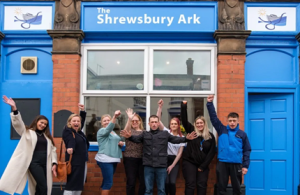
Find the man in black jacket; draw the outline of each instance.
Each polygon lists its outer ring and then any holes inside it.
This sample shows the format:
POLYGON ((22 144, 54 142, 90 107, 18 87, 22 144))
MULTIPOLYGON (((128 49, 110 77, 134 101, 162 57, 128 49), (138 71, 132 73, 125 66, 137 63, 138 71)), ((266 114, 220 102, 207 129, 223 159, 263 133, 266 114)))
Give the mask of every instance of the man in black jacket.
POLYGON ((141 134, 137 136, 131 136, 131 132, 125 130, 121 131, 121 136, 127 138, 131 141, 138 143, 143 142, 143 159, 144 171, 146 190, 145 195, 153 195, 153 189, 154 177, 156 180, 158 191, 158 195, 165 195, 165 182, 167 171, 166 172, 167 164, 167 159, 168 153, 167 155, 168 142, 175 143, 173 144, 183 143, 189 140, 194 140, 197 136, 196 132, 192 132, 185 137, 180 137, 174 136, 170 134, 166 131, 159 131, 159 118, 155 115, 151 115, 149 121, 150 131, 145 131, 141 134))

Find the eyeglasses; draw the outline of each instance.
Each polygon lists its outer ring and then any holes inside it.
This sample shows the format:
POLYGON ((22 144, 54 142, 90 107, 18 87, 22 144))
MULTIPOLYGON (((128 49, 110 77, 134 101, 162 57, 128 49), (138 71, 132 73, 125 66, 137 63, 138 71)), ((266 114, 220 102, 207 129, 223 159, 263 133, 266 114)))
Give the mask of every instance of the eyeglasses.
POLYGON ((138 123, 140 121, 138 120, 132 120, 132 123, 138 123))

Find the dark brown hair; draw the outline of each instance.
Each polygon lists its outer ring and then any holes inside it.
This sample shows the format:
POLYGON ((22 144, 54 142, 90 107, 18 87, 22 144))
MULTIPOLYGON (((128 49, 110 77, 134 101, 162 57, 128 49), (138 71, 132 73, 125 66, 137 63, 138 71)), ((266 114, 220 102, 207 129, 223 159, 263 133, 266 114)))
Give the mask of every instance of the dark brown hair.
POLYGON ((150 123, 150 119, 153 118, 157 118, 159 122, 159 117, 156 115, 152 115, 149 117, 149 121, 150 123))
POLYGON ((49 120, 43 115, 38 115, 33 121, 28 128, 27 126, 26 128, 27 130, 38 131, 37 129, 37 125, 38 121, 42 120, 46 120, 47 122, 47 124, 44 130, 45 131, 45 135, 50 139, 54 147, 55 145, 53 139, 50 132, 49 124, 49 120))
POLYGON ((227 118, 235 118, 239 119, 239 117, 238 113, 234 112, 232 112, 228 114, 227 118))

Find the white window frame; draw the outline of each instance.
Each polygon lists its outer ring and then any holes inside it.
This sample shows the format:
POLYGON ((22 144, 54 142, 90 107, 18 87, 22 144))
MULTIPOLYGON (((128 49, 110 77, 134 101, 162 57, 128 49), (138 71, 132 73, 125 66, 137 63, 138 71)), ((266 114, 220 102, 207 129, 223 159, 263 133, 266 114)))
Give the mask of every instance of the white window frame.
MULTIPOLYGON (((81 60, 81 63, 80 102, 84 103, 84 98, 87 96, 100 96, 105 97, 109 96, 128 97, 146 97, 146 107, 150 108, 151 97, 202 97, 206 98, 209 94, 215 94, 214 103, 216 109, 217 107, 217 96, 216 98, 217 90, 217 44, 205 44, 197 43, 193 44, 179 43, 140 43, 95 43, 83 43, 81 46, 81 50, 83 53, 81 60), (204 51, 210 50, 211 54, 211 90, 205 91, 197 91, 157 90, 153 90, 153 50, 206 50, 204 51), (103 50, 144 50, 144 90, 87 90, 87 52, 90 50, 96 51, 103 50)), ((150 109, 147 109, 146 112, 146 118, 148 119, 150 115, 150 109)), ((98 142, 89 142, 93 145, 98 145, 98 142)), ((213 132, 216 137, 216 132, 214 128, 213 132)), ((146 128, 146 129, 150 129, 148 123, 146 128)))

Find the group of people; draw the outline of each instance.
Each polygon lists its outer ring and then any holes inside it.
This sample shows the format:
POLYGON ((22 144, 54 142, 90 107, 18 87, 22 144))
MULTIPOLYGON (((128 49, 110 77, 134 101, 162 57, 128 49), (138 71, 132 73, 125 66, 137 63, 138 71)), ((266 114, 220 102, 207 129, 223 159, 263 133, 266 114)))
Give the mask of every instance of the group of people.
MULTIPOLYGON (((120 135, 126 138, 125 142, 113 131, 117 118, 121 113, 118 109, 111 118, 107 113, 101 117, 101 127, 96 134, 99 147, 95 159, 101 170, 103 179, 101 187, 101 195, 108 195, 113 184, 113 177, 116 170, 117 164, 121 162, 122 154, 121 148, 127 143, 123 156, 123 161, 127 180, 126 185, 126 194, 131 195, 136 194, 135 186, 137 178, 139 182, 138 195, 152 195, 154 182, 156 180, 158 195, 176 195, 176 181, 179 170, 179 161, 182 156, 182 169, 185 182, 185 195, 192 195, 197 188, 197 195, 205 195, 209 173, 209 166, 216 153, 216 141, 213 133, 209 131, 207 120, 202 116, 197 116, 192 125, 188 120, 187 113, 187 101, 182 101, 181 106, 181 120, 175 117, 171 119, 167 127, 161 122, 161 116, 163 105, 163 100, 159 100, 157 114, 149 116, 150 131, 145 131, 141 117, 128 107, 126 111, 128 118, 126 126, 120 135), (180 128, 181 122, 187 133, 186 137, 182 134, 180 128)), ((57 161, 56 150, 49 128, 49 120, 44 116, 38 116, 27 129, 24 124, 14 101, 10 98, 3 96, 4 102, 11 106, 13 111, 11 115, 12 125, 21 136, 19 143, 8 164, 0 180, 0 190, 10 194, 17 193, 22 194, 28 176, 29 184, 28 190, 30 195, 50 195, 52 186, 52 174, 56 176, 57 161)), ((207 107, 211 121, 219 136, 218 142, 217 186, 219 195, 225 194, 230 175, 234 195, 241 195, 242 174, 246 174, 249 166, 251 148, 246 133, 239 129, 239 117, 237 113, 229 113, 227 119, 228 123, 225 127, 217 117, 213 103, 214 96, 210 95, 207 99, 207 107)), ((86 178, 89 142, 81 130, 84 125, 86 115, 83 104, 79 104, 80 114, 72 114, 67 121, 62 136, 66 146, 66 161, 72 153, 72 173, 68 175, 64 195, 81 195, 86 178)))

